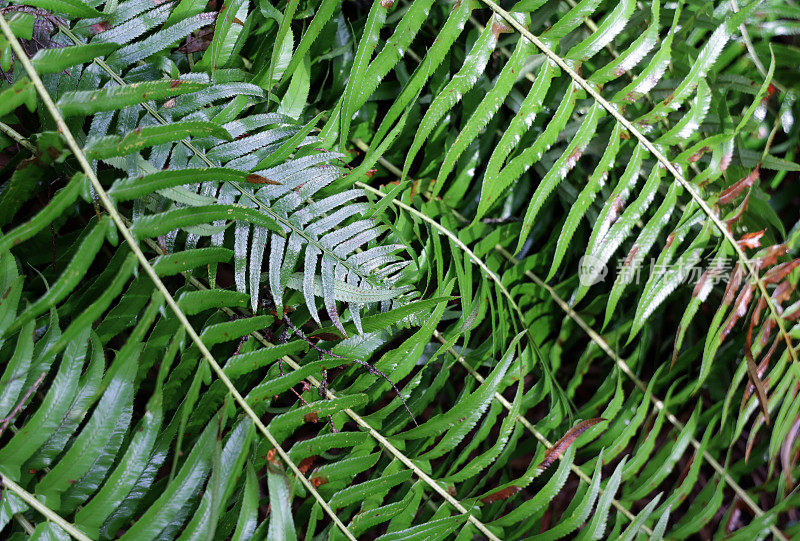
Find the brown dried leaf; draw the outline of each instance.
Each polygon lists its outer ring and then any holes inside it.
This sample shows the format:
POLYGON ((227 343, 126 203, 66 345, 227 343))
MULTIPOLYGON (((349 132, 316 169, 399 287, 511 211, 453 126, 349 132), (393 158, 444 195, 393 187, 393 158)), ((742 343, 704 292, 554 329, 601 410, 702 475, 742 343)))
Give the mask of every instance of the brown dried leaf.
POLYGON ((630 266, 639 250, 641 246, 634 244, 625 259, 623 263, 623 267, 627 267, 630 266))
POLYGON ((499 35, 502 33, 507 33, 512 32, 512 29, 507 26, 504 21, 497 16, 496 15, 492 24, 492 32, 494 35, 495 39, 499 39, 499 35))
POLYGON ((90 30, 91 30, 93 34, 96 34, 104 32, 111 28, 111 24, 107 21, 101 21, 90 26, 90 30))
POLYGON ((245 182, 253 184, 276 185, 280 185, 280 183, 271 179, 262 176, 254 173, 247 175, 245 182))
POLYGON ((727 228, 729 232, 733 235, 733 227, 736 222, 742 217, 744 213, 747 209, 749 204, 749 200, 750 192, 748 192, 741 204, 737 208, 734 215, 730 218, 726 219, 725 222, 727 228))
POLYGON ((755 262, 759 269, 763 269, 771 267, 777 262, 778 257, 785 255, 788 251, 788 247, 784 244, 779 244, 768 247, 765 254, 757 259, 755 262))
POLYGON ((768 400, 765 387, 759 376, 758 371, 752 352, 752 337, 754 325, 751 323, 748 329, 745 345, 745 353, 747 366, 747 370, 750 381, 754 386, 756 393, 764 418, 765 424, 770 425, 768 406, 768 400))
POLYGON ((193 34, 187 37, 184 44, 177 48, 178 51, 184 54, 188 54, 196 52, 205 51, 210 46, 213 36, 214 31, 213 27, 205 27, 197 31, 193 34))
MULTIPOLYGON (((780 336, 776 336, 769 350, 764 356, 758 366, 757 373, 759 378, 763 378, 772 356, 776 350, 778 344, 782 341, 780 336)), ((743 406, 749 399, 755 389, 754 384, 749 384, 744 393, 742 404, 743 406)), ((764 380, 766 386, 768 384, 768 380, 764 380)))
POLYGON ((308 472, 319 457, 313 454, 312 456, 304 458, 298 465, 298 470, 304 474, 308 472))
POLYGON ((726 307, 731 304, 744 276, 744 272, 740 264, 737 263, 732 274, 722 298, 721 305, 726 307))
POLYGON ((725 205, 729 204, 744 190, 752 186, 759 177, 759 170, 758 165, 754 170, 744 177, 736 182, 728 188, 721 192, 717 202, 720 205, 725 205))
POLYGON ((724 327, 720 334, 720 343, 722 343, 731 331, 740 318, 746 314, 749 303, 752 298, 756 285, 748 283, 743 287, 738 296, 731 313, 728 318, 724 327))
POLYGON ((773 267, 766 272, 762 279, 765 284, 770 283, 777 283, 793 271, 800 263, 800 259, 795 259, 795 260, 779 264, 773 267))
POLYGON ((755 308, 751 317, 751 326, 756 327, 758 326, 758 322, 760 321, 760 317, 763 310, 767 305, 766 299, 762 296, 763 297, 759 297, 755 308))
POLYGON ((700 149, 694 154, 689 157, 688 157, 687 161, 690 163, 694 163, 700 160, 703 155, 707 152, 711 151, 711 147, 705 146, 700 149))
POLYGON ((788 281, 782 281, 770 296, 774 300, 780 310, 780 306, 784 302, 790 299, 795 289, 793 284, 788 281))
POLYGON ((521 487, 514 485, 509 485, 509 486, 488 495, 480 499, 481 502, 487 504, 507 499, 521 490, 521 487))
POLYGON ((766 233, 766 229, 760 231, 752 232, 746 234, 739 240, 736 242, 743 248, 748 248, 752 249, 760 247, 760 241, 761 237, 766 233))
POLYGON ((311 479, 311 483, 316 487, 318 487, 322 485, 326 484, 330 481, 325 477, 321 476, 317 477, 315 477, 311 479))
POLYGON ((545 454, 544 458, 537 468, 540 470, 545 470, 564 454, 570 446, 580 435, 591 427, 607 419, 602 418, 593 418, 581 422, 574 427, 568 430, 566 434, 553 445, 545 454))

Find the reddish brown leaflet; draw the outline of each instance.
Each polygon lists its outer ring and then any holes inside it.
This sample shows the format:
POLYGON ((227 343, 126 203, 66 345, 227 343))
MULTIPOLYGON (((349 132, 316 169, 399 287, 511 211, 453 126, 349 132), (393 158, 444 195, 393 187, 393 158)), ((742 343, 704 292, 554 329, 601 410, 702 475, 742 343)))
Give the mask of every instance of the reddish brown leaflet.
POLYGON ((555 462, 558 458, 562 456, 576 439, 583 433, 591 427, 605 420, 604 418, 593 418, 581 422, 574 427, 568 430, 566 434, 553 445, 545 454, 544 458, 537 468, 543 470, 547 468, 555 462))

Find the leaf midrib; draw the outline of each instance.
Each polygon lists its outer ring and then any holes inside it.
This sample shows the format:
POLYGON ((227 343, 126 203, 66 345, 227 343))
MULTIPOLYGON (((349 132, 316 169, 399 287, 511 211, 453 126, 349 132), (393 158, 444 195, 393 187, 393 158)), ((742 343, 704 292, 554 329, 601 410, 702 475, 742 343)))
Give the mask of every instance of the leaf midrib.
MULTIPOLYGON (((289 219, 276 212, 235 181, 228 182, 252 202, 257 205, 259 209, 268 214, 278 223, 304 239, 306 243, 312 245, 324 254, 336 260, 337 264, 341 265, 357 275, 375 287, 382 285, 372 277, 351 264, 347 260, 340 257, 329 248, 307 234, 303 228, 299 227, 289 219)), ((182 139, 180 142, 202 160, 209 167, 221 167, 221 165, 213 162, 199 149, 194 146, 189 139, 182 139)), ((94 62, 105 71, 117 84, 124 85, 125 81, 100 58, 95 58, 94 62)), ((148 103, 142 103, 141 106, 162 125, 170 124, 148 103)), ((60 30, 76 44, 81 44, 80 40, 67 27, 59 26, 60 30)))
POLYGON ((733 247, 737 257, 755 282, 772 315, 787 346, 788 351, 793 361, 797 363, 798 359, 783 321, 763 281, 755 268, 724 223, 677 168, 656 148, 654 144, 614 107, 606 100, 562 58, 551 50, 541 41, 492 0, 481 0, 497 14, 502 17, 525 38, 529 40, 564 71, 633 135, 673 176, 688 192, 706 214, 723 236, 733 247))

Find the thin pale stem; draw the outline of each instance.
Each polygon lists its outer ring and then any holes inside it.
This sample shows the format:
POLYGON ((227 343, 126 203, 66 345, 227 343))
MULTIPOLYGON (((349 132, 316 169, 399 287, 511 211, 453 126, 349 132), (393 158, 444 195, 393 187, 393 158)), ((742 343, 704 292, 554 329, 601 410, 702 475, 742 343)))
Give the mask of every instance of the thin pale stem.
MULTIPOLYGON (((428 475, 398 449, 394 446, 365 420, 352 409, 347 408, 343 411, 355 422, 366 431, 393 456, 411 470, 424 482, 461 513, 468 515, 468 520, 474 524, 489 540, 500 541, 481 521, 469 513, 466 508, 435 480, 428 475)), ((325 397, 331 400, 336 399, 337 395, 313 376, 309 375, 305 379, 313 386, 318 389, 324 388, 325 397)), ((264 346, 269 347, 275 346, 258 331, 249 333, 264 346)), ((294 370, 298 370, 302 367, 289 355, 282 357, 281 361, 289 366, 294 370)), ((200 290, 209 289, 206 285, 193 276, 185 275, 193 286, 200 290)), ((222 311, 233 317, 236 313, 228 307, 221 307, 222 311)))
POLYGON ((163 295, 166 302, 212 369, 223 383, 238 404, 275 449, 278 454, 300 480, 348 539, 355 541, 355 537, 340 520, 306 477, 291 460, 261 420, 231 382, 193 327, 151 265, 95 174, 91 166, 31 63, 5 19, 0 16, 0 28, 15 52, 66 142, 82 169, 94 188, 102 205, 111 217, 121 234, 158 291, 163 295))
MULTIPOLYGON (((742 23, 739 27, 742 37, 744 43, 749 57, 762 76, 766 78, 768 73, 764 65, 761 61, 756 52, 745 23, 742 23)), ((779 82, 773 77, 772 84, 782 92, 786 92, 786 87, 779 82)), ((739 10, 738 2, 735 0, 730 0, 730 4, 733 12, 738 14, 739 10)))
MULTIPOLYGON (((515 420, 527 429, 544 445, 549 448, 554 445, 544 435, 535 428, 536 427, 522 415, 518 414, 515 420)), ((448 351, 467 372, 477 381, 482 384, 485 380, 454 348, 449 347, 448 351)), ((630 520, 634 521, 636 517, 632 512, 625 507, 617 499, 613 498, 611 500, 612 505, 630 520)), ((591 478, 579 466, 572 464, 570 469, 584 482, 591 485, 591 478)), ((511 411, 513 406, 502 394, 495 392, 494 397, 506 410, 511 411)), ((438 331, 434 331, 434 336, 441 344, 446 345, 446 340, 438 331)), ((646 526, 642 525, 641 529, 649 535, 652 535, 652 530, 646 526)), ((558 456, 559 459, 564 459, 564 454, 558 456)), ((600 489, 600 493, 604 493, 604 489, 600 489)))
MULTIPOLYGON (((15 494, 50 521, 56 524, 76 540, 83 541, 93 541, 88 536, 36 498, 35 496, 27 491, 6 475, 0 473, 0 481, 3 487, 15 494)), ((4 18, 0 17, 0 26, 6 24, 4 18)))
MULTIPOLYGON (((292 231, 319 250, 335 260, 339 264, 357 274, 374 286, 379 286, 372 276, 364 275, 357 269, 351 266, 350 262, 334 253, 305 231, 273 210, 251 192, 243 188, 241 184, 232 180, 227 182, 253 203, 256 207, 282 225, 287 230, 292 231)), ((179 141, 208 167, 218 167, 219 165, 211 161, 204 152, 196 147, 188 137, 179 141)), ((109 66, 100 57, 92 60, 102 69, 119 85, 124 85, 125 81, 109 66)), ((162 125, 170 124, 150 103, 145 102, 140 104, 150 115, 162 125)), ((72 40, 77 45, 81 43, 71 30, 64 26, 59 26, 59 30, 72 40)))
POLYGON ((762 153, 761 160, 762 162, 768 156, 769 152, 781 123, 780 117, 777 117, 768 137, 767 142, 764 149, 762 153))
POLYGON ((737 256, 756 284, 778 327, 793 361, 798 363, 798 358, 782 318, 756 268, 720 217, 701 196, 693 184, 685 178, 680 170, 643 134, 623 115, 619 109, 611 104, 587 81, 582 77, 563 59, 546 46, 543 42, 492 0, 480 0, 503 18, 524 37, 530 41, 566 73, 638 140, 640 144, 650 152, 673 176, 697 203, 723 236, 732 246, 737 256))
POLYGON ((14 518, 20 525, 25 531, 28 535, 32 535, 35 531, 35 527, 31 523, 24 515, 20 513, 14 514, 14 518))
POLYGON ((0 130, 12 139, 17 143, 27 149, 33 153, 36 153, 37 151, 36 147, 31 143, 21 134, 15 130, 10 126, 4 122, 0 122, 0 130))
MULTIPOLYGON (((447 501, 460 512, 468 515, 468 520, 474 524, 482 533, 492 540, 500 541, 486 526, 475 517, 434 480, 418 467, 407 457, 391 444, 362 418, 351 409, 345 409, 345 413, 353 419, 360 426, 364 428, 382 445, 394 456, 413 471, 421 479, 430 486, 447 501)), ((207 158, 204 153, 195 147, 187 138, 180 142, 196 155, 210 167, 217 166, 207 158)), ((119 84, 124 84, 124 80, 119 77, 105 62, 98 58, 93 60, 119 84)), ((154 109, 149 104, 145 103, 141 105, 158 121, 163 124, 167 124, 166 120, 154 109)), ((61 31, 76 43, 81 43, 68 28, 60 27, 61 31)), ((253 195, 243 189, 236 183, 232 183, 241 193, 253 199, 253 195)), ((285 361, 296 370, 299 369, 299 365, 286 356, 285 361)), ((322 385, 317 379, 309 376, 308 381, 318 388, 322 385)), ((336 397, 327 389, 325 394, 330 398, 336 397)), ((254 201, 261 206, 259 200, 254 201)), ((343 529, 349 536, 349 531, 343 529)))
MULTIPOLYGON (((487 538, 496 541, 500 541, 480 520, 475 517, 456 499, 408 458, 355 412, 348 408, 343 411, 349 416, 360 426, 368 431, 386 450, 410 469, 423 481, 461 513, 468 515, 468 520, 474 524, 487 538)), ((195 148, 189 140, 184 140, 180 142, 205 161, 211 167, 216 165, 209 161, 201 151, 195 148)), ((282 360, 295 370, 299 369, 300 365, 286 355, 282 360)), ((206 288, 196 278, 185 275, 193 285, 199 289, 206 288)), ((250 334, 255 337, 265 345, 272 345, 260 333, 254 332, 250 334)), ((312 376, 305 378, 316 388, 322 387, 321 382, 312 376)), ((167 123, 153 108, 147 110, 160 122, 167 123)), ((109 67, 109 73, 120 85, 125 83, 109 67)), ((326 389, 326 397, 332 399, 337 397, 330 390, 326 389)), ((61 28, 66 34, 76 40, 68 29, 61 28)), ((154 242, 151 248, 160 253, 160 248, 154 242)), ((95 59, 100 67, 107 66, 102 60, 95 59)), ((227 313, 233 314, 235 312, 222 308, 227 313)), ((143 104, 147 109, 150 104, 143 104)), ((244 193, 249 193, 239 189, 244 193)))
MULTIPOLYGON (((666 409, 664 402, 657 397, 647 392, 647 385, 635 375, 626 362, 617 355, 607 342, 572 309, 554 290, 531 271, 526 271, 525 275, 534 282, 545 289, 564 312, 579 325, 582 329, 608 356, 612 358, 622 372, 640 389, 645 392, 658 410, 666 409)), ((749 506, 756 516, 762 516, 764 512, 742 487, 732 478, 718 461, 706 451, 703 451, 702 456, 742 500, 749 506)), ((519 264, 518 260, 502 246, 498 245, 493 248, 513 264, 519 264)), ((402 171, 394 165, 383 158, 379 158, 379 162, 396 176, 401 177, 402 171)), ((683 430, 684 424, 680 422, 674 414, 666 410, 665 415, 670 423, 679 430, 683 430)), ((785 540, 789 539, 776 527, 771 525, 771 530, 777 539, 785 540)), ((366 151, 370 148, 362 141, 357 139, 352 141, 362 150, 366 151)), ((694 448, 700 451, 700 442, 692 437, 690 441, 694 448)), ((453 210, 454 214, 463 222, 469 221, 453 210)), ((396 200, 392 201, 398 205, 403 204, 396 200)), ((510 410, 510 404, 506 405, 500 402, 510 410)), ((411 208, 404 204, 402 208, 411 208)), ((439 225, 440 230, 446 229, 439 225)))
MULTIPOLYGON (((638 388, 647 394, 657 410, 664 410, 667 418, 679 431, 685 427, 666 407, 663 401, 651 393, 648 393, 646 384, 634 374, 628 365, 592 327, 560 297, 552 287, 547 284, 531 271, 526 270, 525 275, 542 288, 546 289, 553 299, 566 314, 613 360, 619 369, 630 378, 638 388)), ((765 513, 743 488, 731 477, 723 466, 706 450, 702 450, 702 456, 733 490, 741 500, 746 503, 758 518, 765 513)), ((505 257, 513 264, 519 264, 518 260, 502 246, 496 244, 495 249, 505 257)), ((771 526, 772 531, 776 538, 789 541, 787 537, 775 526, 771 526)), ((690 440, 692 446, 697 450, 701 451, 701 443, 692 436, 690 440)))

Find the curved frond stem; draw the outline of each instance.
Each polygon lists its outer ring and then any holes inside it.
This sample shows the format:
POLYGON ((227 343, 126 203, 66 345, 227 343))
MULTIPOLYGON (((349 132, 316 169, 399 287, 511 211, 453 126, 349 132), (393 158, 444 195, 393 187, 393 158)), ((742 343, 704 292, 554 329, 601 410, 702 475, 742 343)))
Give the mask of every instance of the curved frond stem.
MULTIPOLYGON (((452 232, 425 214, 402 202, 392 198, 393 204, 417 217, 431 226, 449 239, 471 259, 491 280, 495 282, 514 310, 521 325, 528 338, 529 342, 536 352, 537 357, 541 362, 542 369, 546 376, 556 388, 557 392, 562 394, 562 398, 567 399, 557 381, 553 378, 547 365, 543 362, 530 329, 525 323, 524 315, 516 302, 498 275, 494 272, 464 243, 452 232)), ((388 195, 360 181, 356 181, 354 184, 382 198, 388 195)))
POLYGON ((28 535, 32 535, 35 531, 35 528, 30 522, 23 514, 19 513, 15 513, 14 518, 20 525, 25 531, 28 535))
MULTIPOLYGON (((498 537, 489 530, 480 520, 475 517, 455 498, 435 480, 428 475, 401 451, 393 445, 364 419, 357 413, 349 408, 342 410, 355 422, 366 431, 394 457, 402 463, 450 504, 461 513, 468 516, 468 520, 488 538, 493 541, 500 541, 498 537)), ((269 347, 275 346, 258 331, 254 331, 249 334, 263 345, 269 347)), ((300 370, 302 366, 287 354, 280 359, 294 370, 300 370)), ((185 274, 191 284, 200 290, 209 288, 196 278, 185 274)), ((310 375, 305 378, 315 389, 323 388, 322 383, 315 377, 310 375)), ((325 398, 332 400, 339 397, 326 385, 324 386, 325 398)), ((231 316, 235 315, 234 311, 227 307, 220 307, 222 311, 231 316)))
MULTIPOLYGON (((452 241, 484 272, 496 283, 517 314, 520 321, 524 323, 524 318, 521 310, 514 299, 497 274, 490 269, 472 250, 451 231, 440 224, 435 220, 414 208, 400 201, 393 199, 392 203, 429 224, 452 241)), ((369 185, 357 180, 354 184, 380 197, 387 196, 383 192, 369 185)))
MULTIPOLYGON (((440 232, 452 240, 491 278, 497 283, 503 293, 518 313, 520 320, 524 321, 521 311, 516 303, 497 275, 479 258, 454 234, 448 229, 426 215, 394 198, 392 203, 427 222, 440 232)), ((516 419, 526 428, 541 442, 548 447, 553 446, 529 421, 519 414, 516 419)), ((479 383, 483 383, 484 378, 465 362, 464 358, 451 347, 448 351, 479 383)), ((611 503, 627 517, 633 521, 636 517, 614 498, 611 503)), ((509 412, 512 407, 511 403, 500 394, 495 392, 494 396, 509 412)), ((591 480, 579 467, 573 465, 572 470, 584 481, 590 484, 591 480)), ((382 192, 364 183, 356 182, 359 186, 372 192, 381 197, 386 196, 382 192)), ((438 331, 434 331, 434 335, 443 345, 445 341, 438 331)), ((651 532, 647 528, 643 528, 650 536, 651 532)))
POLYGON ((587 80, 582 77, 563 59, 549 48, 540 40, 502 8, 492 0, 480 0, 502 17, 525 38, 529 40, 566 73, 598 103, 635 137, 673 176, 698 204, 722 235, 732 246, 737 256, 757 286, 772 316, 776 321, 779 331, 785 342, 792 360, 797 363, 798 357, 782 319, 764 283, 753 264, 747 257, 744 251, 718 215, 701 196, 693 185, 669 159, 614 106, 605 99, 587 80))
MULTIPOLYGON (((647 391, 647 385, 635 375, 628 365, 593 328, 589 325, 556 293, 554 289, 529 270, 525 270, 525 275, 535 283, 545 289, 559 306, 615 363, 624 374, 641 390, 647 394, 657 410, 666 410, 665 415, 669 422, 678 430, 682 430, 685 425, 673 414, 667 410, 663 401, 647 391)), ((719 462, 707 451, 703 450, 702 456, 731 488, 751 509, 757 516, 761 516, 765 513, 743 488, 736 482, 719 462)), ((493 248, 513 264, 519 264, 518 260, 502 246, 497 245, 493 248)), ((378 161, 398 177, 402 172, 394 165, 382 158, 378 161)), ((774 525, 770 527, 777 539, 788 541, 787 537, 774 525)), ((543 440, 536 435, 535 428, 526 420, 520 416, 519 421, 534 434, 537 439, 543 440)), ((510 410, 511 404, 501 395, 495 396, 505 408, 510 410)), ((366 151, 370 148, 358 138, 352 141, 362 150, 366 151)), ((465 363, 458 360, 474 378, 481 377, 465 363)), ((697 450, 701 450, 701 443, 693 436, 690 440, 692 446, 697 450)), ((411 208, 395 199, 393 202, 402 208, 418 213, 415 209, 411 208)), ((462 222, 467 220, 453 211, 462 222)), ((439 231, 450 231, 439 225, 439 231)), ((370 187, 372 193, 382 193, 370 187)), ((366 186, 363 182, 357 184, 366 186)))
MULTIPOLYGON (((672 425, 679 430, 683 429, 685 425, 667 409, 663 401, 651 393, 647 393, 647 387, 643 381, 635 375, 628 365, 593 328, 562 299, 554 289, 529 270, 525 270, 525 275, 538 285, 548 291, 553 299, 565 313, 582 328, 590 338, 594 342, 612 359, 620 370, 633 381, 635 385, 649 396, 656 409, 665 411, 665 415, 672 425)), ((732 489, 740 499, 746 503, 757 517, 764 516, 764 512, 759 506, 741 486, 735 481, 721 464, 707 450, 702 450, 702 456, 732 489)), ((519 264, 518 260, 502 246, 496 245, 495 250, 502 254, 511 264, 519 264)), ((787 537, 774 525, 770 527, 777 539, 788 541, 787 537)), ((695 438, 691 436, 690 443, 697 450, 701 450, 701 443, 695 438)))
MULTIPOLYGON (((751 40, 745 23, 742 23, 739 28, 742 35, 743 41, 748 52, 748 55, 759 72, 763 77, 767 77, 767 71, 763 63, 758 56, 751 40)), ((773 77, 772 84, 782 92, 786 92, 786 87, 779 82, 773 77)), ((736 13, 739 11, 739 6, 737 0, 730 0, 730 4, 733 12, 736 13)))
MULTIPOLYGON (((503 293, 515 309, 521 321, 524 321, 521 311, 516 303, 497 275, 479 258, 454 234, 448 229, 426 215, 394 198, 392 203, 427 222, 440 232, 452 240, 491 278, 497 283, 503 293)), ((526 428, 541 442, 548 447, 553 446, 524 416, 518 415, 517 420, 526 428)), ((451 347, 447 350, 479 383, 483 383, 484 378, 479 374, 451 347)), ((620 503, 616 499, 612 499, 612 504, 633 522, 635 516, 620 503)), ((381 191, 361 182, 355 182, 361 187, 381 197, 386 196, 381 191)), ((494 398, 500 402, 509 412, 513 406, 499 393, 495 393, 494 398)), ((579 467, 573 465, 572 470, 584 481, 590 484, 591 480, 579 467)), ((445 341, 438 331, 434 331, 434 335, 443 345, 445 341)), ((366 145, 360 139, 356 144, 366 145)), ((649 536, 652 532, 643 527, 649 536)))
POLYGON ((33 153, 36 153, 37 151, 36 147, 31 143, 21 134, 15 130, 10 126, 4 122, 0 122, 0 131, 1 131, 12 139, 17 143, 27 149, 33 153))
MULTIPOLYGON (((454 348, 450 347, 447 350, 457 361, 478 383, 482 384, 486 380, 466 360, 463 356, 458 353, 454 348)), ((518 422, 532 434, 544 445, 549 448, 554 445, 521 414, 516 416, 516 422, 518 422)), ((632 522, 635 520, 636 516, 615 498, 611 498, 612 505, 632 522)), ((569 467, 581 480, 588 484, 591 484, 591 477, 584 472, 579 466, 573 464, 569 467)), ((502 394, 495 392, 494 397, 506 410, 512 411, 513 405, 502 394)), ((447 341, 439 332, 435 330, 433 335, 441 344, 446 345, 447 341)), ((652 530, 643 525, 641 529, 648 535, 652 535, 652 530)), ((559 460, 564 460, 564 454, 558 456, 559 460)), ((604 489, 600 488, 600 493, 604 493, 604 489)))
POLYGON ((770 148, 771 148, 773 143, 774 143, 775 137, 781 124, 781 120, 779 116, 775 122, 768 136, 761 158, 762 161, 768 156, 770 148))
MULTIPOLYGON (((425 214, 400 201, 393 199, 392 203, 422 220, 433 227, 452 241, 485 273, 497 284, 501 291, 515 311, 519 320, 524 328, 524 317, 521 310, 511 294, 502 282, 499 276, 495 273, 465 244, 454 233, 437 222, 425 214)), ((357 180, 354 184, 382 198, 386 196, 382 191, 357 180)), ((525 329, 533 344, 533 338, 530 334, 530 330, 525 329)))
POLYGON ((55 523, 76 540, 81 541, 92 541, 90 537, 88 536, 47 506, 26 490, 4 474, 0 473, 0 481, 3 487, 20 497, 26 503, 45 517, 49 521, 55 523))
POLYGON ((97 193, 101 203, 112 219, 130 248, 153 283, 212 369, 223 383, 238 404, 275 449, 278 454, 300 480, 347 538, 355 541, 355 537, 341 521, 321 496, 313 485, 292 461, 258 416, 238 391, 206 346, 154 269, 141 249, 94 172, 88 160, 75 139, 50 95, 5 19, 0 16, 0 29, 11 45, 57 126, 59 131, 97 193))

